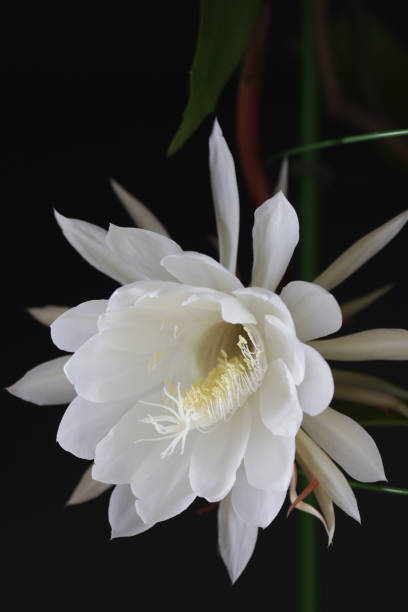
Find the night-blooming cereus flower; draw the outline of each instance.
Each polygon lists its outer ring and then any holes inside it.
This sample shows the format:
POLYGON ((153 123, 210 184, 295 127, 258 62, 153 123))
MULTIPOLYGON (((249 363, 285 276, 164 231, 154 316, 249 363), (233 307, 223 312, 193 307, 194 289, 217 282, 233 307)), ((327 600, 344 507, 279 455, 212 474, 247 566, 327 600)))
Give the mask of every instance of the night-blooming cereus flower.
POLYGON ((71 402, 60 424, 57 438, 61 446, 79 457, 94 460, 93 469, 86 472, 70 501, 76 503, 92 498, 113 484, 109 513, 113 536, 135 535, 185 510, 197 496, 219 503, 219 549, 233 581, 239 576, 253 552, 259 527, 266 527, 276 517, 290 488, 291 501, 295 500, 294 458, 317 485, 316 492, 330 538, 334 529, 333 502, 358 520, 357 502, 345 477, 329 456, 354 477, 369 482, 385 478, 382 462, 374 441, 357 423, 329 407, 334 391, 333 375, 325 359, 406 359, 408 355, 408 333, 404 330, 374 330, 335 339, 315 340, 337 332, 342 324, 341 308, 329 291, 390 241, 408 219, 405 212, 359 241, 314 282, 292 281, 276 293, 299 238, 298 215, 281 191, 256 210, 253 232, 254 259, 251 286, 245 288, 235 275, 238 242, 239 206, 234 164, 217 122, 210 139, 210 169, 220 251, 220 262, 196 252, 185 252, 169 238, 161 223, 117 184, 113 187, 138 223, 156 230, 110 227, 108 232, 82 221, 56 216, 66 238, 89 263, 123 284, 108 300, 88 301, 61 314, 53 307, 33 313, 47 323, 60 314, 50 327, 53 341, 62 350, 72 353, 34 368, 10 389, 11 393, 40 404, 71 402))

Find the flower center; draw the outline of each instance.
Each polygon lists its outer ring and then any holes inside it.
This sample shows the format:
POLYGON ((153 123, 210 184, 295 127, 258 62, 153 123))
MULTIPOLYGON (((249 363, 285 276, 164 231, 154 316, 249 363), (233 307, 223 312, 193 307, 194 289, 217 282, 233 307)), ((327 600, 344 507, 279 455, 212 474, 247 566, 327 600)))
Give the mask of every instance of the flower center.
POLYGON ((221 420, 228 421, 238 408, 244 405, 250 395, 256 392, 262 381, 266 368, 261 341, 256 340, 253 331, 243 326, 233 349, 235 354, 230 357, 224 349, 220 350, 216 365, 209 371, 205 379, 200 379, 193 383, 185 393, 179 382, 176 386, 168 380, 163 390, 165 397, 165 403, 161 404, 146 402, 141 402, 162 408, 166 411, 164 415, 154 416, 149 414, 140 421, 151 424, 159 435, 157 440, 172 439, 169 445, 162 453, 163 457, 171 454, 179 443, 183 454, 188 432, 194 429, 205 432, 221 420))

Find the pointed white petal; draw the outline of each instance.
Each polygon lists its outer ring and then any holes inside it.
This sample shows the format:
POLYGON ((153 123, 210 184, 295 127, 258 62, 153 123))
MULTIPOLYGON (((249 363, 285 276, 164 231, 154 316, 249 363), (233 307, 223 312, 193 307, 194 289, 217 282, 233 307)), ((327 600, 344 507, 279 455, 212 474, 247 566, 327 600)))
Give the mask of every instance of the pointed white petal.
POLYGON ((276 436, 269 431, 263 424, 256 410, 252 415, 252 426, 244 461, 246 473, 248 481, 253 487, 265 490, 286 491, 288 487, 292 474, 294 458, 295 458, 295 439, 291 437, 276 436))
POLYGON ((303 410, 307 414, 314 416, 320 413, 328 407, 332 399, 334 392, 334 386, 333 377, 330 368, 327 363, 316 350, 307 345, 304 345, 306 363, 304 380, 298 388, 298 397, 303 410))
POLYGON ((345 477, 328 456, 307 434, 300 429, 296 438, 296 458, 298 462, 303 468, 308 470, 313 477, 318 479, 319 483, 326 489, 328 494, 339 507, 357 521, 361 521, 356 500, 353 492, 345 477))
POLYGON ((285 364, 281 359, 277 359, 269 364, 260 389, 250 400, 252 406, 257 403, 256 409, 259 409, 262 421, 267 428, 275 435, 288 436, 295 436, 302 421, 303 413, 297 397, 296 387, 289 371, 285 364))
POLYGON ((381 456, 373 439, 361 426, 352 419, 330 407, 322 413, 316 417, 304 416, 302 427, 317 444, 324 450, 347 472, 354 478, 363 482, 372 482, 380 480, 386 480, 381 456))
POLYGON ((205 498, 211 502, 220 500, 229 492, 235 481, 237 470, 241 462, 246 449, 250 428, 250 417, 248 409, 242 408, 227 422, 222 421, 215 426, 213 431, 199 435, 193 449, 190 470, 190 478, 191 486, 197 495, 205 498))
POLYGON ((290 372, 296 385, 300 384, 304 377, 305 373, 305 356, 304 345, 299 341, 294 332, 283 324, 281 320, 272 315, 265 315, 265 345, 268 361, 279 359, 284 361, 290 372))
POLYGON ((265 315, 273 315, 281 320, 289 330, 295 331, 294 323, 290 312, 288 308, 281 298, 276 294, 266 289, 257 287, 249 287, 233 291, 233 294, 247 307, 249 311, 253 313, 259 325, 264 319, 265 315))
POLYGON ((128 213, 130 217, 137 227, 155 232, 168 237, 168 233, 164 227, 154 214, 141 202, 121 186, 118 182, 112 179, 110 181, 112 189, 128 213))
POLYGON ((51 337, 55 345, 62 350, 69 352, 74 352, 92 336, 97 333, 97 318, 106 310, 107 300, 92 300, 83 303, 76 307, 70 309, 65 312, 54 321, 51 326, 51 337))
POLYGON ((177 451, 170 456, 162 459, 158 467, 147 479, 133 479, 131 485, 133 493, 138 499, 136 503, 136 509, 144 522, 153 523, 166 520, 175 516, 184 511, 194 500, 196 496, 190 485, 188 473, 189 467, 189 455, 188 451, 182 455, 177 451))
POLYGON ((129 485, 117 485, 111 494, 109 506, 108 516, 112 531, 111 534, 112 539, 119 537, 130 537, 144 532, 151 528, 154 524, 146 524, 137 513, 135 504, 136 500, 132 493, 129 485))
POLYGON ((264 528, 268 526, 276 517, 282 506, 286 497, 286 491, 261 490, 253 487, 248 483, 243 464, 237 472, 237 478, 231 492, 231 499, 233 507, 242 520, 249 524, 264 528))
POLYGON ((280 168, 278 179, 274 191, 274 195, 281 191, 282 191, 285 196, 287 196, 288 190, 288 159, 286 156, 282 161, 280 168))
POLYGON ((379 392, 397 396, 408 400, 408 391, 398 386, 374 376, 366 374, 338 369, 333 369, 332 371, 336 385, 340 384, 351 385, 361 388, 376 390, 379 392))
POLYGON ((214 291, 213 293, 200 293, 194 294, 183 302, 183 306, 190 306, 194 308, 208 312, 208 317, 211 312, 221 315, 223 321, 233 324, 256 324, 257 322, 253 314, 233 296, 214 291))
POLYGON ((174 241, 167 237, 147 230, 132 228, 120 227, 110 224, 106 239, 106 244, 119 260, 124 262, 127 267, 132 270, 132 281, 141 280, 174 280, 174 277, 165 270, 160 264, 162 258, 167 255, 182 253, 181 249, 174 241))
POLYGON ((378 289, 360 297, 341 304, 341 308, 343 319, 348 319, 369 306, 393 288, 395 286, 392 284, 388 284, 378 289))
POLYGON ((230 578, 233 583, 237 580, 245 568, 254 551, 257 537, 258 529, 257 527, 244 521, 238 516, 233 507, 231 501, 231 495, 228 495, 220 504, 218 512, 218 543, 220 554, 227 568, 230 578))
POLYGON ((299 239, 299 222, 295 211, 281 191, 255 210, 255 220, 253 230, 253 238, 254 258, 251 285, 266 288, 274 292, 286 270, 299 239))
POLYGON ((133 273, 132 268, 128 266, 113 252, 109 248, 105 240, 107 232, 101 228, 90 223, 80 220, 67 218, 55 211, 55 217, 65 237, 71 245, 90 264, 103 273, 120 283, 126 284, 137 279, 133 273))
POLYGON ((327 359, 350 361, 383 360, 404 360, 408 359, 408 331, 403 329, 373 329, 332 339, 316 341, 309 343, 327 359))
POLYGON ((338 331, 342 324, 342 316, 340 307, 335 298, 329 292, 315 284, 303 281, 293 281, 286 285, 282 290, 280 296, 289 309, 295 323, 297 337, 304 342, 316 338, 328 335, 338 331))
MULTIPOLYGON (((295 507, 298 510, 312 515, 319 519, 322 523, 328 536, 328 546, 332 543, 335 527, 335 515, 332 500, 320 483, 313 491, 317 499, 323 515, 312 505, 302 501, 298 502, 295 507)), ((296 466, 294 466, 294 472, 289 491, 289 495, 291 503, 294 504, 298 496, 296 489, 297 481, 297 473, 296 466)), ((310 483, 313 480, 313 476, 306 468, 305 473, 310 483)))
POLYGON ((68 355, 45 362, 28 371, 22 378, 7 389, 12 394, 20 398, 34 403, 40 405, 49 405, 69 403, 75 396, 75 392, 74 388, 65 375, 63 368, 70 356, 68 355))
POLYGON ((173 277, 177 278, 180 282, 192 285, 207 287, 227 293, 234 291, 232 290, 243 288, 242 284, 235 275, 230 272, 223 266, 209 256, 200 253, 192 252, 184 252, 181 254, 170 255, 163 258, 161 264, 173 277))
POLYGON ((220 252, 220 263, 231 272, 235 273, 238 246, 239 226, 239 197, 234 162, 217 120, 215 120, 209 143, 209 163, 212 192, 215 210, 217 229, 220 252))
POLYGON ((66 504, 69 505, 74 505, 84 503, 97 497, 110 488, 111 485, 97 481, 92 479, 92 465, 86 469, 86 470, 74 490, 66 504))
POLYGON ((363 387, 358 387, 353 385, 337 384, 336 382, 335 391, 335 398, 341 400, 352 402, 368 406, 373 406, 382 410, 391 409, 398 412, 404 416, 408 417, 408 406, 401 400, 389 394, 374 389, 370 389, 363 387))
POLYGON ((44 325, 49 326, 60 316, 69 309, 69 307, 52 305, 48 305, 43 307, 31 307, 26 309, 32 317, 44 325))
POLYGON ((61 447, 78 457, 85 459, 93 459, 96 445, 107 435, 109 431, 122 417, 132 406, 134 402, 130 401, 98 403, 90 402, 78 396, 69 404, 60 423, 57 435, 57 441, 61 447))
POLYGON ((352 274, 367 261, 371 258, 391 241, 403 227, 408 219, 408 210, 400 214, 362 238, 355 243, 341 255, 321 274, 314 281, 314 282, 329 290, 337 286, 352 274))

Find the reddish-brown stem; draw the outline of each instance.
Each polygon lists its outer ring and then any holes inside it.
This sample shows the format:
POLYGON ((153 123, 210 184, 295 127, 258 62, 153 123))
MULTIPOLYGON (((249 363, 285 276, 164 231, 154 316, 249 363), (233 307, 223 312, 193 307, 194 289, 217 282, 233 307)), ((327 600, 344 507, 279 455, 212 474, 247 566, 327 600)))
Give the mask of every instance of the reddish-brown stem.
POLYGON ((319 484, 318 478, 314 478, 304 490, 300 493, 292 504, 289 508, 287 512, 287 517, 288 517, 295 507, 313 491, 319 484))
POLYGON ((249 192, 256 208, 272 195, 272 190, 261 153, 260 130, 260 101, 267 54, 267 44, 271 21, 271 0, 264 0, 260 10, 243 64, 241 71, 237 97, 236 132, 241 168, 248 186, 249 192))
POLYGON ((212 502, 214 503, 210 503, 198 509, 197 509, 196 513, 200 516, 209 512, 215 509, 219 504, 219 502, 212 502))

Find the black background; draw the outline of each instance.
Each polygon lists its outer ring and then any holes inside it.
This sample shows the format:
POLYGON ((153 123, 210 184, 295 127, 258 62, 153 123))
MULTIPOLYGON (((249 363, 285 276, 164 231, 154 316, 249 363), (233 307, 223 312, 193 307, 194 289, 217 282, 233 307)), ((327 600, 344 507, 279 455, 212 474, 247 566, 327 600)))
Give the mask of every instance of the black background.
MULTIPOLYGON (((49 338, 49 331, 30 318, 24 307, 50 304, 76 305, 82 301, 109 296, 116 284, 87 265, 63 239, 51 213, 53 207, 66 216, 82 218, 105 227, 110 221, 127 226, 128 218, 110 190, 108 179, 112 175, 158 215, 172 236, 182 247, 214 254, 206 237, 215 231, 208 176, 207 142, 212 120, 208 119, 182 151, 169 160, 165 154, 187 100, 188 77, 197 35, 198 2, 47 2, 34 3, 21 0, 10 5, 7 37, 9 51, 2 75, 7 106, 4 115, 9 142, 6 170, 9 189, 2 208, 3 283, 3 386, 9 385, 35 364, 59 355, 49 338)), ((83 506, 63 508, 86 464, 59 449, 54 439, 63 407, 37 407, 2 393, 2 543, 5 586, 11 586, 15 610, 38 604, 44 610, 158 608, 195 607, 204 601, 214 609, 222 605, 239 606, 247 596, 256 610, 297 610, 297 516, 280 517, 260 536, 253 559, 236 585, 232 588, 216 548, 216 513, 197 516, 198 501, 187 512, 137 537, 110 542, 107 518, 108 494, 83 506)), ((321 533, 322 610, 398 609, 406 592, 407 498, 359 491, 357 495, 363 522, 362 528, 338 510, 335 543, 328 551, 321 533)), ((318 168, 321 200, 321 262, 322 268, 354 240, 407 207, 406 170, 381 143, 368 143, 324 151, 318 168)), ((264 94, 262 128, 266 153, 299 143, 299 3, 277 1, 264 94)), ((406 327, 406 231, 335 293, 340 300, 353 297, 393 280, 397 288, 355 319, 349 331, 373 327, 406 327)), ((392 429, 372 430, 383 456, 390 484, 407 487, 407 431, 392 429)), ((253 211, 240 175, 241 201, 240 269, 247 280, 251 264, 250 237, 253 211)), ((235 157, 234 122, 236 80, 234 76, 222 96, 216 112, 235 157)), ((395 4, 365 3, 403 41, 406 12, 395 4)), ((406 386, 406 363, 371 364, 358 366, 406 386)), ((321 102, 321 138, 357 132, 345 124, 328 120, 321 102)), ((289 200, 296 206, 301 164, 295 159, 291 166, 289 200)), ((406 73, 400 75, 401 92, 406 92, 406 73)))

